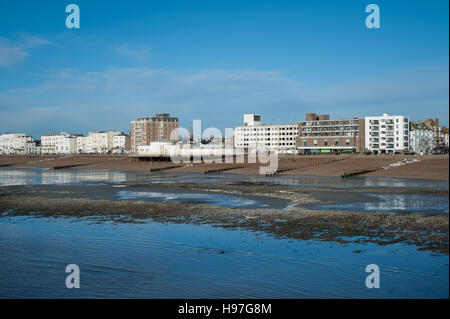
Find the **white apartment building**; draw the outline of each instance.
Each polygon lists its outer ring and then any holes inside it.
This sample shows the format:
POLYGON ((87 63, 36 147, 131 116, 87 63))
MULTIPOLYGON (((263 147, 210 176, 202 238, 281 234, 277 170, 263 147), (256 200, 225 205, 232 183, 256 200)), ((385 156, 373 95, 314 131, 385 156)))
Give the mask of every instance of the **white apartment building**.
POLYGON ((118 135, 122 135, 123 133, 119 131, 110 131, 106 132, 103 131, 99 132, 89 132, 87 139, 85 153, 98 153, 102 154, 107 153, 112 151, 114 147, 114 136, 118 135))
POLYGON ((36 141, 30 140, 32 141, 27 141, 25 144, 25 154, 41 154, 41 146, 37 145, 36 141))
POLYGON ((234 148, 244 148, 266 150, 292 150, 296 148, 296 139, 298 135, 298 123, 292 124, 262 124, 261 118, 261 114, 244 114, 244 126, 239 126, 234 129, 234 148))
POLYGON ((86 153, 98 153, 102 154, 111 152, 116 146, 126 145, 127 141, 127 136, 115 138, 117 136, 125 135, 119 131, 111 131, 105 132, 101 132, 89 132, 88 136, 75 135, 64 132, 45 135, 41 137, 41 150, 42 154, 63 154, 86 153))
POLYGON ((41 154, 72 154, 76 152, 76 142, 77 136, 75 135, 64 132, 53 134, 49 134, 41 136, 41 154))
POLYGON ((375 154, 389 153, 390 154, 397 152, 404 152, 409 150, 409 118, 405 116, 392 116, 386 113, 381 116, 375 116, 365 117, 365 147, 367 151, 371 151, 375 154))
POLYGON ((75 152, 79 154, 87 153, 88 136, 78 136, 77 135, 76 140, 75 152))
POLYGON ((434 149, 435 145, 435 138, 433 130, 429 129, 422 129, 410 131, 410 150, 416 153, 421 154, 427 154, 431 153, 434 149))
POLYGON ((130 136, 125 134, 121 134, 113 136, 113 152, 118 153, 123 153, 130 150, 130 136))
POLYGON ((0 154, 32 154, 37 152, 36 145, 32 137, 27 135, 23 133, 14 133, 10 134, 4 134, 0 135, 0 154))

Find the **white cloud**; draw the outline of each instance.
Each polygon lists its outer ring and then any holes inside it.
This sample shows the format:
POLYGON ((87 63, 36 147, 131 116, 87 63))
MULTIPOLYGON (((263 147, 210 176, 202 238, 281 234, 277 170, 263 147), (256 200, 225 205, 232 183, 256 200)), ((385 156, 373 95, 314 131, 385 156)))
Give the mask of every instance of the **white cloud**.
POLYGON ((30 56, 29 50, 33 48, 49 44, 49 41, 41 38, 29 35, 22 35, 19 40, 14 43, 7 39, 0 38, 0 67, 2 67, 10 69, 22 63, 30 56))
POLYGON ((6 45, 2 39, 0 39, 0 67, 4 67, 9 68, 13 67, 18 64, 22 63, 29 55, 29 54, 19 47, 11 47, 6 45))
POLYGON ((146 47, 140 47, 132 48, 126 43, 119 46, 115 47, 115 51, 120 54, 126 56, 135 60, 139 62, 142 62, 147 61, 150 55, 150 49, 146 47))

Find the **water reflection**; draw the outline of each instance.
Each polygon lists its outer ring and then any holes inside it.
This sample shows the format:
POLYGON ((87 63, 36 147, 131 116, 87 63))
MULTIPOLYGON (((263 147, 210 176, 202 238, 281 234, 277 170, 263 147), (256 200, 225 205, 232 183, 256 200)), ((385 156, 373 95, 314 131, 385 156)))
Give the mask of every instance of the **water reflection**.
POLYGON ((118 183, 131 182, 154 184, 163 183, 167 184, 184 183, 219 184, 232 184, 255 183, 267 185, 280 185, 303 186, 330 188, 353 188, 370 187, 426 188, 443 189, 448 188, 448 181, 441 181, 410 179, 371 177, 352 179, 343 179, 339 177, 332 177, 305 175, 287 175, 267 177, 262 175, 228 174, 207 175, 191 173, 175 173, 171 172, 159 173, 120 171, 92 170, 78 169, 58 170, 34 168, 1 167, 0 172, 0 186, 13 185, 66 184, 99 183, 104 182, 118 183))
POLYGON ((119 183, 127 181, 126 172, 108 171, 86 170, 82 171, 78 170, 58 170, 34 168, 2 168, 0 171, 0 186, 17 185, 47 185, 70 184, 80 184, 91 183, 108 182, 119 183))
POLYGON ((270 205, 260 203, 256 200, 247 198, 233 196, 212 194, 200 193, 184 193, 156 192, 134 191, 118 191, 117 197, 122 200, 146 200, 157 201, 180 202, 198 202, 227 207, 241 207, 245 208, 256 207, 265 207, 270 205))
POLYGON ((348 202, 316 205, 311 208, 316 209, 345 210, 357 211, 380 212, 411 212, 444 213, 449 214, 449 197, 440 195, 429 195, 407 194, 366 194, 373 198, 374 200, 362 202, 348 202))

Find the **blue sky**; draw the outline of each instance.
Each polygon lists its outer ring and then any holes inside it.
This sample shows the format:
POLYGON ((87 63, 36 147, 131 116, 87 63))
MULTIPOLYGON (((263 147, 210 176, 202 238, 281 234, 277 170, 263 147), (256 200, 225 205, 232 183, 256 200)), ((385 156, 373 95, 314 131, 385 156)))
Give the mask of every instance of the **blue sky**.
POLYGON ((385 112, 408 115, 413 121, 437 116, 448 127, 449 22, 449 1, 358 1, 241 1, 169 1, 121 1, 0 1, 0 132, 24 132, 39 138, 41 134, 62 131, 85 134, 89 131, 115 129, 129 131, 130 121, 138 117, 167 112, 179 117, 181 126, 189 127, 194 119, 201 119, 204 127, 234 127, 242 123, 243 113, 262 113, 264 123, 289 123, 303 120, 306 112, 329 113, 332 118, 381 114, 385 112), (374 2, 380 7, 381 29, 367 29, 365 25, 365 6, 374 2), (70 3, 78 4, 81 12, 81 29, 67 29, 65 7, 70 3))

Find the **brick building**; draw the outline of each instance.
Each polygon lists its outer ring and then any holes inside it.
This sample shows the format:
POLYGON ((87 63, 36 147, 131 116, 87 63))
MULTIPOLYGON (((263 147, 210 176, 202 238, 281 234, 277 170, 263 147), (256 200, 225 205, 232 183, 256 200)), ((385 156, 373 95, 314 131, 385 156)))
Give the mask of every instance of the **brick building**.
POLYGON ((318 115, 314 113, 307 113, 304 121, 298 123, 298 136, 296 140, 296 147, 304 153, 309 152, 313 153, 346 152, 363 152, 365 149, 365 123, 364 119, 352 118, 346 118, 335 120, 330 120, 329 114, 318 115))
POLYGON ((149 145, 152 141, 167 140, 172 140, 176 141, 178 138, 178 118, 169 116, 169 114, 166 113, 162 114, 157 114, 153 117, 143 117, 131 122, 131 150, 133 153, 137 152, 138 146, 149 145))

